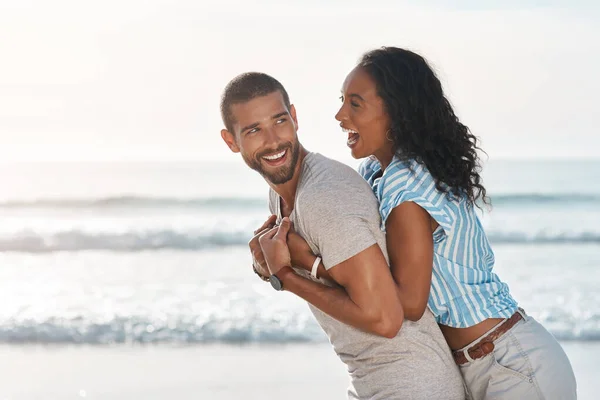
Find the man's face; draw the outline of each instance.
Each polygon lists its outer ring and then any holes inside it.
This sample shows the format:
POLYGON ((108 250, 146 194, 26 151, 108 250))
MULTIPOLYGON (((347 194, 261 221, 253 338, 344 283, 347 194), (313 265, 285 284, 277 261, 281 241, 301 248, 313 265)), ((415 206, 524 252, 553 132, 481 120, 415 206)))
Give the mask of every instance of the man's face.
POLYGON ((268 181, 276 185, 286 183, 293 177, 300 152, 300 144, 297 137, 297 131, 298 127, 294 105, 287 109, 281 92, 277 91, 267 95, 255 98, 245 103, 231 105, 231 112, 234 120, 232 133, 226 130, 221 131, 222 138, 233 152, 239 152, 248 166, 258 172, 268 181))

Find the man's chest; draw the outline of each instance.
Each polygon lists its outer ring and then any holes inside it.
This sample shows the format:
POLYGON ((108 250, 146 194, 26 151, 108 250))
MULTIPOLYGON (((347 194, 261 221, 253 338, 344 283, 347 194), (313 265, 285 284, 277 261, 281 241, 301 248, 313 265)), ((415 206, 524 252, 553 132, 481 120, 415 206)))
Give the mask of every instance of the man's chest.
POLYGON ((280 216, 281 218, 286 217, 290 217, 291 219, 291 215, 293 214, 293 208, 282 204, 280 208, 280 216))

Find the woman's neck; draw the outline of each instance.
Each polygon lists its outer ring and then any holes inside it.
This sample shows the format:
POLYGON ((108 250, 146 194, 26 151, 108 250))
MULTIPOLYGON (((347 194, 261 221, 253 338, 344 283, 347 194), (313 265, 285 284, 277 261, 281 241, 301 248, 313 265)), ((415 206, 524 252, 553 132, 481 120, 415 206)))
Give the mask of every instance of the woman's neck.
POLYGON ((384 171, 389 165, 391 163, 395 153, 392 146, 390 145, 382 148, 376 151, 373 155, 378 161, 379 162, 381 166, 381 170, 384 171))

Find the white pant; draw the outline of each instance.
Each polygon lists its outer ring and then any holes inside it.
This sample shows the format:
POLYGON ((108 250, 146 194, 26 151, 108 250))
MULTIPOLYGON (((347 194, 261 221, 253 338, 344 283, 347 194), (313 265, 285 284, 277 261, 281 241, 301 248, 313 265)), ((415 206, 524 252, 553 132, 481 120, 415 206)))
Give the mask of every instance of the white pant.
MULTIPOLYGON (((460 369, 472 400, 491 399, 500 400, 571 400, 577 398, 575 377, 570 363, 563 349, 553 336, 540 324, 531 317, 520 311, 524 318, 494 342, 495 347, 493 352, 480 359, 474 360, 460 366, 460 369)), ((469 348, 482 339, 478 339, 464 348, 469 348)))

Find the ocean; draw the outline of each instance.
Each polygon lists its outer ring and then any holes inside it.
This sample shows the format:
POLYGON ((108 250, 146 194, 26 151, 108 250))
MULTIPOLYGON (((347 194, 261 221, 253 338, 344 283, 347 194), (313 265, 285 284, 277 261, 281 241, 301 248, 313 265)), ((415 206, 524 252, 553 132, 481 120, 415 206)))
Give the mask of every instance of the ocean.
MULTIPOLYGON (((181 344, 326 343, 326 339, 304 303, 289 293, 277 293, 253 274, 247 244, 252 232, 269 216, 266 199, 267 186, 259 175, 247 169, 241 159, 218 163, 64 163, 0 164, 0 292, 4 301, 0 302, 0 344, 94 344, 126 345, 149 343, 157 345, 181 344)), ((600 342, 600 161, 534 160, 491 160, 484 167, 483 178, 494 207, 480 215, 496 254, 496 272, 507 282, 517 302, 562 341, 600 342)))

